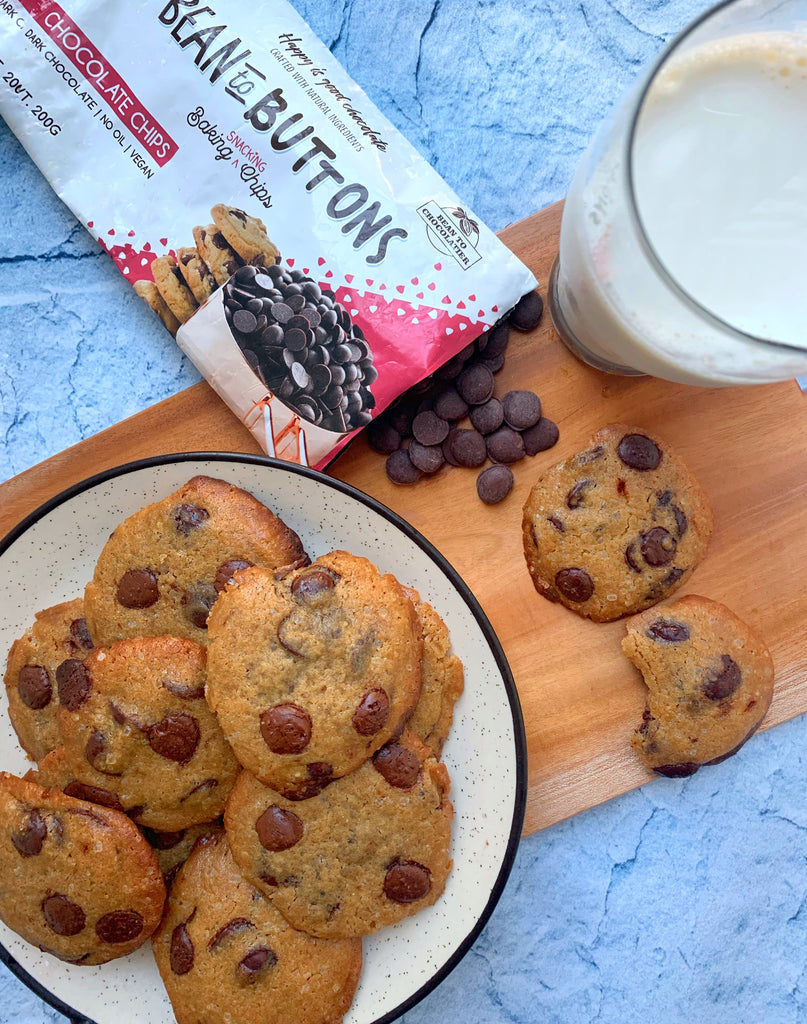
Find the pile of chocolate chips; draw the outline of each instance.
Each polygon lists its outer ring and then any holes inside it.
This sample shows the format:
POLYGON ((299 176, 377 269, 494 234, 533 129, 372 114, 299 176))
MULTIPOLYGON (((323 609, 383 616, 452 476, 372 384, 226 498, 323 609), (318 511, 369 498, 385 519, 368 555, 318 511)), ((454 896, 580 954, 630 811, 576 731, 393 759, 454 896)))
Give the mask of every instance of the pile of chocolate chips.
POLYGON ((240 267, 224 287, 225 315, 232 334, 253 371, 276 396, 306 420, 327 430, 342 433, 369 424, 375 400, 370 388, 379 375, 373 364, 373 355, 361 329, 331 292, 297 270, 287 270, 278 264, 262 268, 249 265, 240 267))
POLYGON ((414 484, 425 474, 433 474, 445 464, 480 469, 488 460, 492 463, 477 476, 477 492, 481 500, 490 505, 505 499, 515 483, 510 464, 554 446, 558 438, 558 425, 543 415, 539 396, 528 390, 511 390, 500 398, 494 397, 494 376, 503 366, 511 327, 527 332, 538 326, 544 308, 540 294, 534 290, 523 297, 507 317, 460 352, 425 381, 410 390, 368 426, 368 443, 378 452, 386 455, 386 473, 395 484, 414 484), (467 418, 469 426, 459 425, 467 418))

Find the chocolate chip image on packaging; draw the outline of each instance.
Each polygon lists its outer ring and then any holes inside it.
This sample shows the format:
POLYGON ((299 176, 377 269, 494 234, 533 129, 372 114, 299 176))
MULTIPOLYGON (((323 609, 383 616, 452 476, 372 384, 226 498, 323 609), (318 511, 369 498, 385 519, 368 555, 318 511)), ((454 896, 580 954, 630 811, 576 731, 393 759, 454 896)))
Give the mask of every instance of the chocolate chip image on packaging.
POLYGON ((647 687, 647 702, 642 722, 632 740, 632 746, 655 772, 672 778, 692 775, 700 766, 717 764, 736 753, 761 724, 771 702, 774 680, 773 660, 762 638, 725 605, 701 596, 688 595, 675 602, 647 610, 629 620, 622 648, 626 656, 641 672, 647 687))
POLYGON ((704 554, 712 532, 712 513, 708 498, 696 478, 669 445, 642 429, 612 423, 597 432, 583 450, 552 467, 535 483, 524 506, 522 524, 524 554, 535 588, 543 596, 597 622, 608 621, 639 611, 674 593, 688 578, 704 554))
POLYGON ((124 814, 80 800, 2 771, 0 781, 0 918, 25 940, 60 959, 76 965, 100 965, 134 951, 148 939, 161 920, 166 891, 155 854, 135 825, 124 814))
POLYGON ((321 288, 313 279, 296 270, 286 270, 276 263, 262 271, 250 266, 240 268, 224 288, 225 317, 235 339, 252 370, 275 395, 308 422, 332 432, 343 433, 370 423, 375 402, 371 387, 377 378, 372 353, 362 331, 330 290, 321 288))

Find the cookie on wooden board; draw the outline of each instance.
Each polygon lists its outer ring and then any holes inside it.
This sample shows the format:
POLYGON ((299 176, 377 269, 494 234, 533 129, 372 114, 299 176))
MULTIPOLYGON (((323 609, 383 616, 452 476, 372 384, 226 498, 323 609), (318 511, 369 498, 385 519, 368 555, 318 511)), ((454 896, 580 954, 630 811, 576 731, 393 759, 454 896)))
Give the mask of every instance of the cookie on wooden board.
POLYGON ((653 605, 682 586, 704 555, 712 533, 713 519, 709 500, 697 479, 667 443, 640 428, 611 424, 598 431, 583 450, 553 466, 535 483, 524 506, 522 522, 523 546, 528 569, 539 594, 595 621, 610 621, 653 605))
POLYGON ((723 604, 700 596, 688 595, 673 603, 647 610, 627 621, 627 634, 622 643, 623 652, 642 673, 648 689, 647 704, 641 726, 633 736, 632 746, 656 773, 671 777, 691 776, 702 765, 716 764, 734 754, 759 727, 770 705, 774 682, 774 665, 769 650, 757 633, 723 604))

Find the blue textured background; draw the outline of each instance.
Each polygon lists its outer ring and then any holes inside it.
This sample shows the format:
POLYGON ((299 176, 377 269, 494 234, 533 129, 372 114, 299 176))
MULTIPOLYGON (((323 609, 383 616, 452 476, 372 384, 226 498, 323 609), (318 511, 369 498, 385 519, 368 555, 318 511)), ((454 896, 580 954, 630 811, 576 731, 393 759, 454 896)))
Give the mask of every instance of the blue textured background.
MULTIPOLYGON (((645 1024, 796 1024, 807 1019, 807 831, 805 721, 800 719, 754 738, 735 758, 684 781, 661 780, 523 841, 504 897, 472 950, 445 982, 404 1018, 405 1024, 456 1021, 466 1024, 645 1024)), ((496 230, 564 196, 585 143, 615 98, 674 33, 708 5, 697 0, 441 0, 294 0, 294 4, 372 98, 483 220, 496 230)), ((198 380, 198 374, 48 187, 0 120, 0 432, 4 438, 0 479, 5 478, 198 380)), ((18 1024, 65 1021, 0 967, 0 1022, 18 1024)))

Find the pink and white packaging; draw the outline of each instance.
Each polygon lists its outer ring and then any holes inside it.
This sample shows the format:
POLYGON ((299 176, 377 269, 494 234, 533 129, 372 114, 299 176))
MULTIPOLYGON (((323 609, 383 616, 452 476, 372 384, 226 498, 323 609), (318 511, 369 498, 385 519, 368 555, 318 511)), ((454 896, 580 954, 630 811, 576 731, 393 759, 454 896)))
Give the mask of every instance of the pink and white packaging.
POLYGON ((232 312, 251 295, 234 298, 237 280, 219 288, 180 328, 176 341, 269 454, 318 467, 325 466, 363 424, 498 321, 537 283, 531 272, 482 224, 364 94, 285 0, 247 4, 230 0, 112 3, 107 0, 0 0, 0 111, 56 191, 101 244, 130 283, 152 280, 152 261, 194 244, 194 229, 210 224, 212 208, 225 205, 263 222, 287 274, 313 283, 338 315, 332 338, 313 328, 296 351, 281 341, 271 309, 278 302, 261 267, 251 297, 257 299, 253 349, 264 344, 261 332, 274 327, 277 365, 293 374, 280 390, 232 332, 232 312), (360 382, 340 382, 351 362, 360 382), (311 368, 325 360, 337 385, 328 386, 327 371, 311 368), (340 390, 344 415, 332 409, 340 390))

